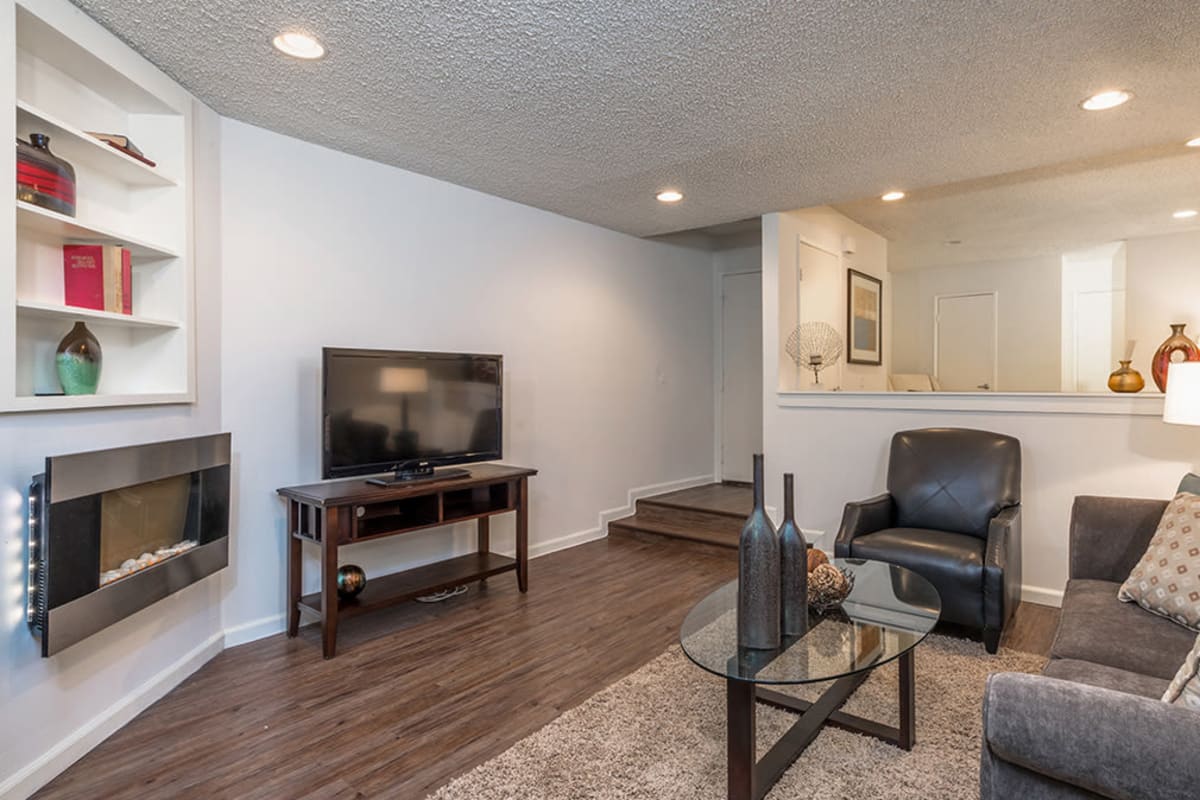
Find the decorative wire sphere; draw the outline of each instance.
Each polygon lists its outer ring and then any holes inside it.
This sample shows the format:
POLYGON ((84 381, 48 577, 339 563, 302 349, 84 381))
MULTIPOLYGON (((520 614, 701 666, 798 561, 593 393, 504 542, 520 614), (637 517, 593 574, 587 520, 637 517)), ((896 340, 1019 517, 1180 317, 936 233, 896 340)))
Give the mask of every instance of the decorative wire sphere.
POLYGON ((787 353, 799 367, 809 369, 813 371, 815 381, 819 384, 821 371, 837 362, 843 351, 842 337, 833 326, 823 322, 806 322, 796 326, 788 337, 785 347, 787 353))

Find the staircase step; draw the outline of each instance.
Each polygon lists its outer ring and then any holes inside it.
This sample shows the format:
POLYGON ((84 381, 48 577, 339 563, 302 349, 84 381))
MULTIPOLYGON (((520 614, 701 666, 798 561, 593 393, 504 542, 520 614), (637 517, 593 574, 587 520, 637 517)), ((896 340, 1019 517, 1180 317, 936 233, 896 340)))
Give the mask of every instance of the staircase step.
POLYGON ((694 527, 677 523, 669 523, 656 519, 646 520, 639 511, 637 514, 610 522, 608 528, 609 535, 619 535, 634 538, 665 538, 683 540, 735 550, 737 549, 740 525, 732 532, 708 529, 704 527, 694 527))
POLYGON ((741 515, 725 512, 719 512, 659 502, 651 498, 637 500, 635 515, 638 521, 647 525, 656 525, 667 529, 690 530, 720 536, 732 536, 735 542, 743 526, 747 515, 741 515))

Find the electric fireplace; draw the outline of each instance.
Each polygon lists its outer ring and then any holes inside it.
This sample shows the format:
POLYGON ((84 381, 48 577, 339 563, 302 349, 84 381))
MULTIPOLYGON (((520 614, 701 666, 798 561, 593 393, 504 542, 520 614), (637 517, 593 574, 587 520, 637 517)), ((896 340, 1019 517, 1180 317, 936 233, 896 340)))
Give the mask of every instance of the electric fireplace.
POLYGON ((47 458, 45 472, 33 478, 29 499, 29 570, 28 623, 39 640, 45 658, 227 566, 230 482, 230 434, 216 435, 47 458))

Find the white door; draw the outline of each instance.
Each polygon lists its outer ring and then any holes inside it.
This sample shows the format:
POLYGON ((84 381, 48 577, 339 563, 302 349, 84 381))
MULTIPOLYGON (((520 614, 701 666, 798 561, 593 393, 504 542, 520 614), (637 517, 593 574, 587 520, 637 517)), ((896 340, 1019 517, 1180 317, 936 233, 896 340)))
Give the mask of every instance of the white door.
POLYGON ((1121 353, 1121 343, 1124 338, 1125 290, 1102 290, 1076 293, 1074 297, 1074 331, 1073 342, 1074 384, 1069 391, 1082 392, 1107 392, 1107 379, 1121 353))
POLYGON ((964 392, 995 391, 997 379, 996 348, 996 297, 994 293, 978 293, 965 295, 939 296, 935 299, 935 374, 943 391, 964 392))
POLYGON ((762 451, 762 340, 762 303, 761 272, 730 274, 722 276, 721 426, 721 479, 748 482, 752 480, 752 455, 762 451))

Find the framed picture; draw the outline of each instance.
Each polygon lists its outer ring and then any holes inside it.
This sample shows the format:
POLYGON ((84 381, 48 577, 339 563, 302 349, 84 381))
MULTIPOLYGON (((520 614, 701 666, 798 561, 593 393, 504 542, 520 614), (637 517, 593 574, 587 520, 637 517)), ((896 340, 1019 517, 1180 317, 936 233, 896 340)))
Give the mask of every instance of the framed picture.
POLYGON ((880 365, 882 361, 882 280, 849 268, 848 273, 847 313, 847 362, 857 364, 880 365))

